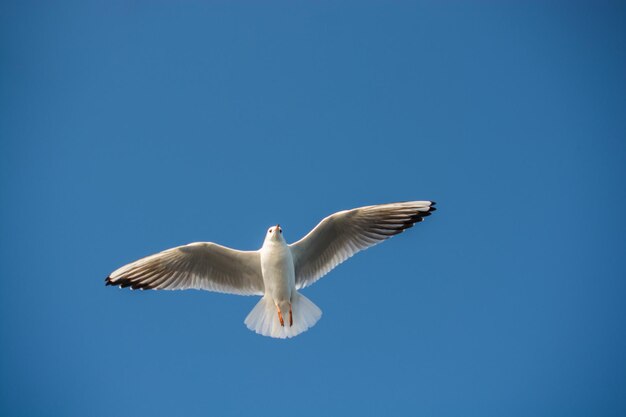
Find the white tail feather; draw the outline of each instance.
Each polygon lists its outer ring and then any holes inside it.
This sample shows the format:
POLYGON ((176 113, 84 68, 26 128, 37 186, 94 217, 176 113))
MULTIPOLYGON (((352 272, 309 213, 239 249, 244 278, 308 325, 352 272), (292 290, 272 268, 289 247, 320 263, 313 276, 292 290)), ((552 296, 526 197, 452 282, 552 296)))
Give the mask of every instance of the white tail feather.
POLYGON ((244 322, 248 328, 262 335, 277 338, 291 338, 305 331, 316 324, 322 314, 321 310, 312 302, 304 296, 296 292, 292 300, 292 305, 293 325, 289 327, 288 318, 288 312, 283 312, 285 323, 284 327, 280 325, 276 307, 271 297, 265 296, 259 301, 246 318, 244 322))

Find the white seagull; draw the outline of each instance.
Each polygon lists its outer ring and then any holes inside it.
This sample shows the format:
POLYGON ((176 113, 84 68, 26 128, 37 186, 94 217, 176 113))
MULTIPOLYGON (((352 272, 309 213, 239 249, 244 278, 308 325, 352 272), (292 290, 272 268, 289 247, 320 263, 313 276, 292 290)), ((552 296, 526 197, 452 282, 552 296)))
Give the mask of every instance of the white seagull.
POLYGON ((199 242, 173 248, 141 259, 119 268, 106 278, 106 285, 113 285, 121 288, 174 290, 179 289, 197 289, 242 295, 258 295, 263 296, 244 321, 248 328, 262 335, 277 338, 288 338, 296 336, 316 324, 322 314, 320 309, 297 291, 312 284, 359 251, 369 248, 411 227, 435 210, 435 201, 412 201, 369 206, 339 212, 327 217, 303 238, 292 244, 286 244, 280 224, 269 228, 261 248, 256 251, 242 251, 229 248, 210 242, 199 242))

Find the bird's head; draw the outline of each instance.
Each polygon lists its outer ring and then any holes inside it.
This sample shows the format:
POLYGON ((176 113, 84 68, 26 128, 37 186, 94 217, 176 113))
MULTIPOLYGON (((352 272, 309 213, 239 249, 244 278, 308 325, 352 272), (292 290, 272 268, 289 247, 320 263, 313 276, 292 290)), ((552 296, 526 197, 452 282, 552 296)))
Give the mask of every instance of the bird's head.
POLYGON ((282 229, 280 225, 276 225, 269 228, 267 232, 265 240, 268 241, 279 241, 284 240, 282 233, 282 229))

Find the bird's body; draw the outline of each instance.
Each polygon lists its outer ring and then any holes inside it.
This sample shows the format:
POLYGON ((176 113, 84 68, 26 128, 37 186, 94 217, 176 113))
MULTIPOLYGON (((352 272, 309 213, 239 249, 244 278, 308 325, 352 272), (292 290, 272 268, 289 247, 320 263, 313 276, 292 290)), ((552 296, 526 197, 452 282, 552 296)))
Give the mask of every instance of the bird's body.
POLYGON ((282 236, 282 230, 278 225, 269 231, 260 252, 261 268, 265 290, 264 296, 272 299, 281 313, 287 312, 291 310, 292 296, 296 293, 295 282, 295 272, 292 254, 290 249, 282 236))
POLYGON ((199 289, 243 295, 262 295, 261 299, 245 319, 245 324, 252 330, 262 335, 279 338, 293 337, 303 332, 315 324, 321 316, 321 310, 297 291, 312 284, 335 267, 356 253, 383 241, 411 227, 435 210, 431 201, 414 201, 363 207, 339 212, 326 218, 302 239, 292 244, 286 243, 279 225, 269 228, 262 246, 258 251, 239 251, 209 242, 194 243, 170 249, 133 262, 118 269, 106 278, 106 284, 137 289, 199 289))

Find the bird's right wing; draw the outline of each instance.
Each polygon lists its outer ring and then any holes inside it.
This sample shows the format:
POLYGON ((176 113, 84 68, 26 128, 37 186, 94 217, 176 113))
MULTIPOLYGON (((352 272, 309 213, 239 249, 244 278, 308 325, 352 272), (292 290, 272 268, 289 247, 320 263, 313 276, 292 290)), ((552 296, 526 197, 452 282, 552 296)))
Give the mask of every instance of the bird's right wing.
POLYGON ((413 201, 407 202, 369 206, 338 212, 322 220, 312 231, 299 241, 290 245, 295 267, 296 283, 296 288, 299 289, 310 285, 329 272, 336 266, 360 251, 375 245, 411 227, 435 210, 433 201, 413 201))
POLYGON ((200 242, 173 248, 141 259, 124 266, 111 273, 105 280, 106 285, 117 285, 134 289, 197 289, 242 295, 264 295, 264 286, 260 263, 260 256, 258 251, 239 251, 209 242, 200 242))

